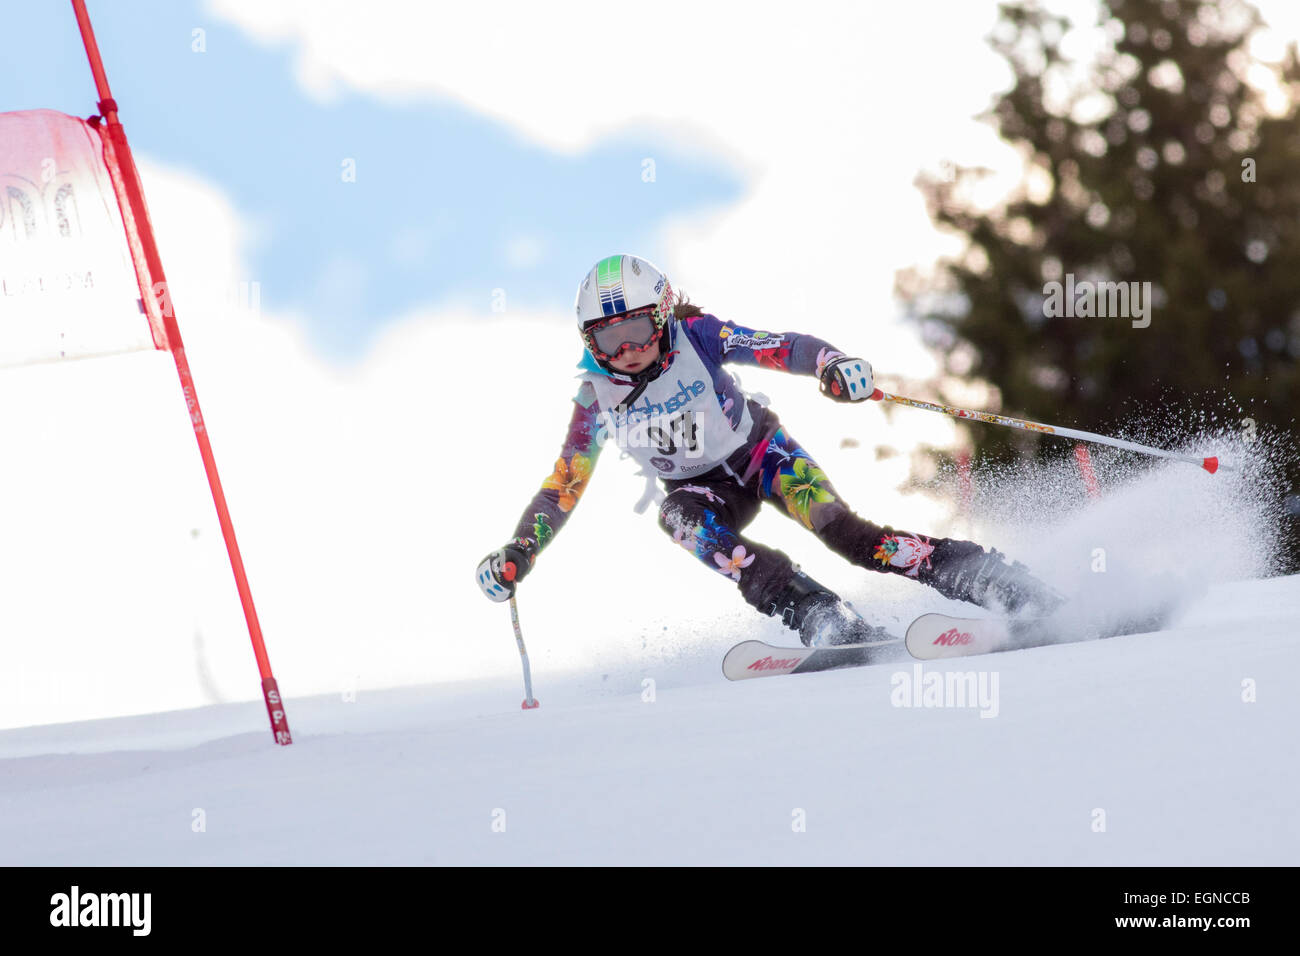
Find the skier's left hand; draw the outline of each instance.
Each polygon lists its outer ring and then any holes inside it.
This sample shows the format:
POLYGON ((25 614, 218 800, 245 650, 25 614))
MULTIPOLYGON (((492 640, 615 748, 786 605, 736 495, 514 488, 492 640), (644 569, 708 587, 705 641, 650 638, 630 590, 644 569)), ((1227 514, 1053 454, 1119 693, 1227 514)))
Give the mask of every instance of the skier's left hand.
POLYGON ((867 361, 859 358, 840 356, 827 361, 820 373, 820 391, 833 400, 841 402, 856 402, 870 399, 874 391, 874 381, 871 366, 867 361))

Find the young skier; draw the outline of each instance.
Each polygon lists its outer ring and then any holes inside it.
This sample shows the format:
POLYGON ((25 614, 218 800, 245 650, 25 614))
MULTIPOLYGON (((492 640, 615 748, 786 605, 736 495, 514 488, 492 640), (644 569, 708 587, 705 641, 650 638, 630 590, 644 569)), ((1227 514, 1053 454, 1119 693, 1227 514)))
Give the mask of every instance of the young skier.
POLYGON ((813 532, 830 549, 861 568, 904 575, 953 598, 1004 611, 1051 610, 1061 599, 1018 562, 1008 565, 1000 554, 969 541, 928 537, 867 522, 852 511, 811 456, 787 432, 773 411, 744 394, 722 366, 731 363, 754 365, 818 377, 822 393, 839 402, 868 401, 874 390, 871 366, 808 334, 761 332, 721 320, 674 294, 666 276, 648 261, 630 254, 602 258, 581 283, 576 300, 577 324, 585 346, 580 383, 566 439, 552 472, 526 509, 509 543, 485 557, 476 570, 479 586, 493 601, 507 601, 581 498, 607 436, 656 473, 667 493, 659 511, 660 526, 709 568, 734 580, 744 600, 764 614, 777 616, 809 646, 858 643, 883 637, 836 595, 803 573, 787 555, 741 534, 766 500, 813 532))

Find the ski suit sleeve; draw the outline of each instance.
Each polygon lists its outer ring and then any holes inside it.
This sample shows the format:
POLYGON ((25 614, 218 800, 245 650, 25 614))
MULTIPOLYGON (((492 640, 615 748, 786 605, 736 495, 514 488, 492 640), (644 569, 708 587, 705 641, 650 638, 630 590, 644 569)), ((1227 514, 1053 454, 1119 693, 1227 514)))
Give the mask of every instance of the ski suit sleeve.
POLYGON ((521 517, 511 543, 527 553, 530 566, 562 526, 581 497, 596 464, 601 448, 598 439, 599 418, 595 392, 590 383, 583 382, 574 401, 574 406, 566 437, 551 474, 545 479, 521 517))
POLYGON ((827 342, 812 335, 790 332, 772 332, 748 328, 732 323, 724 323, 714 316, 707 313, 684 320, 695 342, 707 349, 720 364, 746 364, 804 375, 819 375, 826 362, 843 354, 827 342))

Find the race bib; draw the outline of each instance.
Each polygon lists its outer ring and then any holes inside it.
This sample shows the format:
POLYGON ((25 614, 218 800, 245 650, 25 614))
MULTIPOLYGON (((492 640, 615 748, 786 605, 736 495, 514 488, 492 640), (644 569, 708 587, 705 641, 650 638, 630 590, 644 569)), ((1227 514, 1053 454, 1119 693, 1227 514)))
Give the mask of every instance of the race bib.
POLYGON ((632 389, 614 382, 606 376, 593 374, 586 376, 595 389, 600 409, 600 438, 607 437, 661 477, 674 479, 693 477, 715 468, 743 445, 753 423, 746 404, 736 428, 732 428, 719 403, 710 374, 687 336, 678 336, 678 352, 669 368, 653 381, 629 409, 615 410, 632 389))

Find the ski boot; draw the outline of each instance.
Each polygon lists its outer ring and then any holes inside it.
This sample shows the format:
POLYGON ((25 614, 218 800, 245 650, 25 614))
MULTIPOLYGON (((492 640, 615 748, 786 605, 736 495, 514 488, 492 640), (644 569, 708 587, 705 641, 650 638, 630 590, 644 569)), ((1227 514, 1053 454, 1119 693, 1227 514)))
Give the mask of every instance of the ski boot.
POLYGON ((924 581, 945 596, 1015 616, 1038 617, 1050 615, 1064 603, 1065 598, 1049 586, 1031 575, 1027 567, 1018 561, 1007 565, 1004 555, 994 549, 985 550, 973 542, 946 540, 941 555, 939 546, 935 548, 933 570, 924 581))
POLYGON ((767 612, 771 616, 779 616, 785 626, 798 632, 802 643, 810 647, 834 646, 865 643, 888 639, 889 635, 883 628, 871 626, 846 602, 796 568, 790 580, 776 596, 767 612))

